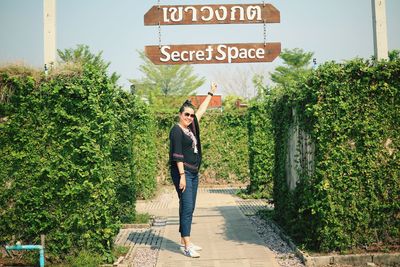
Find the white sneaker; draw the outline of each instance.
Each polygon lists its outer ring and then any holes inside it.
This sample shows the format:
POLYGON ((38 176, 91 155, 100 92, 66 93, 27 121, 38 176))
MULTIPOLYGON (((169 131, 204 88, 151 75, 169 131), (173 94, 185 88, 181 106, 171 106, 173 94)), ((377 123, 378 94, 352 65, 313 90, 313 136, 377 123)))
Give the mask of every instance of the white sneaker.
POLYGON ((190 247, 187 249, 184 248, 186 247, 180 247, 180 249, 184 255, 192 258, 199 258, 200 256, 200 254, 194 250, 194 249, 190 247))
MULTIPOLYGON (((190 243, 189 248, 191 248, 196 251, 201 251, 202 249, 203 248, 192 243, 190 243)), ((182 248, 186 247, 182 244, 179 246, 182 248)))

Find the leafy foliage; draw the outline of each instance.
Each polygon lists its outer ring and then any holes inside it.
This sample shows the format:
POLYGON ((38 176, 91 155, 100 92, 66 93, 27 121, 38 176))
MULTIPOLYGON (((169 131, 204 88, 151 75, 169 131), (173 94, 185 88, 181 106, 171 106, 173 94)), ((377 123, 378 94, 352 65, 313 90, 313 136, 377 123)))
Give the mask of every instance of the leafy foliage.
POLYGON ((9 242, 13 235, 24 243, 39 243, 40 234, 46 234, 46 250, 53 260, 63 257, 72 251, 86 250, 102 255, 104 260, 112 261, 113 238, 118 231, 120 222, 134 219, 134 205, 138 187, 142 194, 151 195, 154 190, 155 157, 141 153, 142 148, 151 153, 154 141, 154 124, 150 117, 148 108, 136 97, 120 90, 113 77, 108 76, 106 70, 102 65, 87 60, 79 62, 73 69, 69 65, 55 69, 47 76, 31 75, 23 69, 20 74, 4 69, 0 70, 0 88, 13 88, 6 101, 0 103, 3 116, 8 117, 7 121, 0 122, 0 183, 5 186, 0 187, 0 242, 9 242), (150 138, 143 140, 137 137, 145 133, 150 138))
POLYGON ((307 248, 321 251, 344 250, 357 247, 366 247, 376 244, 399 245, 400 226, 399 213, 400 207, 399 150, 400 100, 399 96, 400 82, 400 59, 394 55, 390 61, 373 62, 358 59, 342 64, 331 62, 322 65, 308 77, 298 80, 296 93, 290 92, 281 95, 275 102, 273 112, 273 124, 275 143, 274 197, 276 218, 297 241, 303 243, 307 248), (315 144, 315 158, 313 174, 309 175, 305 172, 299 171, 300 179, 295 190, 289 191, 286 181, 286 171, 288 128, 295 120, 291 109, 296 109, 297 119, 300 127, 310 134, 315 144))
POLYGON ((87 251, 83 250, 85 251, 79 251, 76 256, 70 256, 67 258, 68 264, 68 266, 75 267, 80 267, 84 266, 89 267, 97 267, 101 265, 103 261, 101 255, 97 254, 92 253, 94 252, 87 251))
POLYGON ((84 247, 106 254, 112 245, 112 238, 118 229, 118 221, 114 218, 117 211, 115 188, 109 156, 112 145, 112 135, 115 119, 112 112, 112 100, 115 90, 105 74, 91 65, 84 65, 82 77, 65 77, 59 76, 42 82, 35 89, 35 81, 30 77, 10 79, 6 73, 2 74, 4 83, 12 83, 15 90, 11 100, 12 108, 9 121, 1 126, 1 148, 2 168, 1 183, 8 185, 1 190, 0 203, 2 214, 2 222, 0 230, 3 241, 11 240, 13 234, 25 242, 37 242, 40 234, 46 234, 48 251, 54 255, 65 253, 73 246, 84 247))
POLYGON ((204 78, 200 78, 193 74, 193 67, 189 65, 155 65, 147 58, 143 52, 140 52, 140 56, 144 63, 138 68, 144 75, 144 77, 138 80, 130 80, 135 87, 137 94, 147 97, 152 103, 153 98, 157 98, 159 96, 169 96, 173 95, 178 96, 180 95, 187 96, 204 84, 205 80, 204 78))
POLYGON ((250 180, 250 184, 245 193, 257 198, 262 197, 271 197, 273 185, 274 151, 273 127, 271 122, 272 114, 274 107, 273 99, 279 97, 283 94, 291 95, 298 90, 297 83, 303 78, 309 74, 311 70, 308 66, 313 55, 311 52, 305 52, 301 49, 296 48, 292 50, 285 49, 280 56, 284 63, 284 66, 278 66, 271 75, 271 80, 276 83, 273 87, 265 85, 264 76, 257 74, 253 76, 253 83, 258 92, 257 97, 248 111, 249 156, 250 180))
POLYGON ((245 193, 257 198, 272 198, 273 180, 274 156, 274 145, 271 118, 272 103, 270 99, 265 99, 264 101, 254 102, 249 109, 247 114, 249 146, 249 159, 250 183, 245 193))
POLYGON ((304 52, 302 49, 297 48, 290 50, 286 49, 280 54, 280 58, 284 61, 284 66, 278 66, 272 74, 271 72, 271 80, 277 84, 279 87, 274 89, 283 90, 284 92, 288 92, 292 90, 296 90, 296 83, 305 75, 310 71, 309 65, 311 61, 313 54, 312 52, 304 52))
POLYGON ((114 175, 117 179, 117 196, 120 204, 119 211, 122 222, 129 223, 135 220, 135 207, 134 205, 136 198, 147 198, 153 195, 156 189, 156 165, 155 136, 155 124, 153 115, 149 107, 133 95, 124 91, 118 91, 114 101, 115 107, 114 114, 117 118, 116 127, 114 134, 114 144, 111 156, 114 171, 114 175))
POLYGON ((156 177, 158 169, 157 162, 157 153, 158 151, 156 145, 157 131, 155 118, 154 114, 151 110, 151 108, 142 102, 136 101, 133 111, 131 115, 133 135, 132 134, 133 150, 133 165, 135 177, 136 197, 147 199, 154 195, 157 185, 156 177))
MULTIPOLYGON (((213 111, 209 111, 203 116, 200 124, 203 153, 203 164, 201 168, 200 177, 201 182, 212 183, 216 184, 244 182, 248 181, 248 156, 247 135, 246 112, 232 110, 227 112, 213 111)), ((171 128, 177 120, 177 112, 171 112, 158 113, 156 118, 158 131, 157 134, 157 148, 158 168, 159 166, 158 175, 160 182, 169 183, 170 177, 168 168, 169 132, 171 128)))
POLYGON ((240 96, 234 95, 235 94, 232 94, 224 96, 222 105, 224 111, 231 111, 237 109, 236 102, 239 101, 243 104, 248 104, 248 100, 240 96))
POLYGON ((238 110, 231 110, 233 111, 221 113, 218 111, 208 114, 202 118, 201 124, 202 130, 203 160, 204 178, 210 183, 243 182, 247 182, 249 177, 248 162, 248 148, 247 143, 248 139, 246 117, 246 112, 238 110))
MULTIPOLYGON (((80 44, 75 48, 71 48, 63 50, 57 49, 57 53, 62 62, 67 63, 67 62, 75 64, 89 64, 95 66, 101 70, 105 71, 109 68, 110 63, 103 60, 102 55, 102 51, 95 55, 90 50, 89 46, 80 44)), ((111 77, 110 77, 113 82, 115 82, 120 78, 116 73, 112 73, 111 77)))

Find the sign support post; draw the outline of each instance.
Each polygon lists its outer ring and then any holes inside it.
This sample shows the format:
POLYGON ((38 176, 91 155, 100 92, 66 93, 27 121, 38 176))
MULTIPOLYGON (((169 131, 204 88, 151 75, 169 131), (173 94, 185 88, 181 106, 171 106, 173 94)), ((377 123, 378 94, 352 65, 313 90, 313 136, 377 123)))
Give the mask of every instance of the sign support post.
POLYGON ((44 59, 45 69, 51 67, 56 61, 56 0, 43 0, 44 11, 43 15, 44 15, 44 59))
POLYGON ((385 0, 372 0, 373 22, 374 44, 374 48, 375 56, 376 60, 388 59, 388 41, 387 36, 386 13, 386 7, 385 0))

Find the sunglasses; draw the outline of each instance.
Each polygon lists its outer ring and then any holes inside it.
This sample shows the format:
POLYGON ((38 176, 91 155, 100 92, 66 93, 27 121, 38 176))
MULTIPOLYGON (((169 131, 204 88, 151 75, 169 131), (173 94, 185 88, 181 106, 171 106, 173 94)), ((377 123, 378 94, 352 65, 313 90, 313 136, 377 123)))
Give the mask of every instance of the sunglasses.
POLYGON ((185 112, 184 115, 185 117, 189 117, 190 116, 192 118, 196 117, 195 116, 195 114, 191 114, 187 112, 185 112))

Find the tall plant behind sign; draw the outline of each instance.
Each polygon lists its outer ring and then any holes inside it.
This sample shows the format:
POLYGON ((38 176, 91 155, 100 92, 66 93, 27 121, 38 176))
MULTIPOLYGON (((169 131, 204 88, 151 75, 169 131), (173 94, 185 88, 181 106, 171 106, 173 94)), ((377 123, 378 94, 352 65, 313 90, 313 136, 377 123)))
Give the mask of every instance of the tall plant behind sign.
MULTIPOLYGON (((276 23, 280 23, 280 12, 272 4, 228 4, 224 5, 181 5, 165 6, 167 5, 153 6, 144 16, 144 25, 180 25, 203 24, 225 24, 276 23)), ((145 54, 153 63, 158 65, 163 64, 171 65, 182 64, 201 64, 234 63, 272 62, 281 52, 281 43, 268 43, 229 44, 203 44, 181 45, 145 46, 145 54)))

